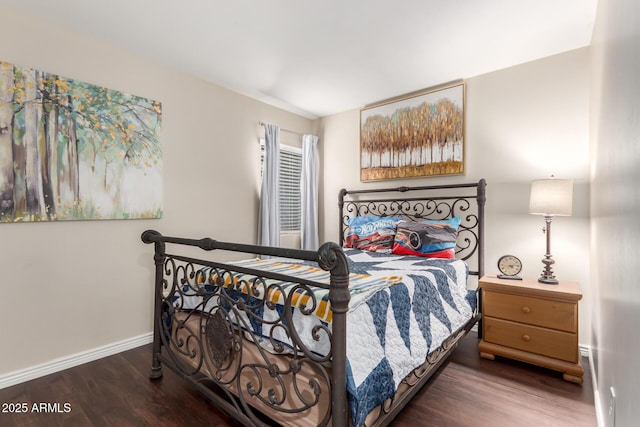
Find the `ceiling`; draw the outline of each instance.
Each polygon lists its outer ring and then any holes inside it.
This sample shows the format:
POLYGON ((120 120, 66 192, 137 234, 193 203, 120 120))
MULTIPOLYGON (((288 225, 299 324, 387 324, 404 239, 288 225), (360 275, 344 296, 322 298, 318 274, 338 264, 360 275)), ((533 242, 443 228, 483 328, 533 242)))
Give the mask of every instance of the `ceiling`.
POLYGON ((0 0, 4 4, 124 48, 224 87, 309 118, 317 118, 360 107, 377 101, 452 81, 467 78, 589 45, 597 6, 597 0, 235 0, 0 0))

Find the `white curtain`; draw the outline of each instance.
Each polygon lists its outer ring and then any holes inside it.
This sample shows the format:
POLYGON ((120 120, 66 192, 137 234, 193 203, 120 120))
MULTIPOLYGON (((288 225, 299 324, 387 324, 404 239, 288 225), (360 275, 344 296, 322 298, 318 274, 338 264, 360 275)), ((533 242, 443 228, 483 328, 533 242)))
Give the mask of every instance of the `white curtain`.
POLYGON ((279 182, 279 165, 280 157, 279 138, 280 128, 275 125, 265 124, 265 144, 260 202, 260 212, 258 236, 258 245, 280 247, 280 233, 279 182))
POLYGON ((318 162, 317 147, 318 137, 314 135, 303 135, 302 144, 301 194, 301 248, 307 250, 317 250, 319 246, 318 227, 318 162))

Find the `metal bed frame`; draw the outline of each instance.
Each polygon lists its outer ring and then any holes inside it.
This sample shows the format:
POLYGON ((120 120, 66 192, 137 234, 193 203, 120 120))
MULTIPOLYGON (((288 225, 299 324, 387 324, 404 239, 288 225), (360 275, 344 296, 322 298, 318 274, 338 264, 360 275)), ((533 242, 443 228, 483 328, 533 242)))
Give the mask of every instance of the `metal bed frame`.
MULTIPOLYGON (((350 425, 346 389, 346 331, 349 300, 349 270, 345 254, 338 243, 325 243, 316 251, 276 248, 216 241, 210 238, 194 239, 164 236, 153 229, 142 233, 142 242, 155 245, 154 334, 151 379, 161 378, 163 364, 176 372, 208 398, 212 403, 241 423, 248 426, 286 425, 291 417, 303 416, 314 407, 319 412, 318 425, 340 427, 350 425), (291 315, 292 297, 287 297, 284 309, 277 319, 266 321, 256 313, 275 309, 267 298, 237 297, 240 286, 248 295, 265 296, 280 287, 270 279, 296 283, 295 291, 310 298, 315 306, 312 287, 327 288, 333 317, 331 327, 313 328, 314 339, 323 334, 330 338, 331 350, 325 357, 310 351, 299 336, 291 315), (331 274, 329 284, 297 279, 290 276, 167 252, 167 245, 196 247, 205 251, 222 250, 254 255, 290 258, 314 263, 331 274), (266 352, 254 343, 261 340, 240 319, 240 313, 252 322, 261 322, 271 331, 285 331, 290 340, 290 349, 270 337, 274 352, 266 352), (185 308, 185 302, 194 296, 204 301, 199 312, 185 308), (258 358, 250 363, 243 359, 250 346, 256 346, 258 358), (316 372, 318 379, 310 380, 302 375, 303 370, 316 372), (287 363, 276 362, 275 357, 287 363)), ((456 257, 468 261, 471 275, 482 276, 484 261, 484 213, 486 183, 483 179, 476 183, 468 184, 340 191, 338 203, 340 211, 340 241, 344 241, 344 233, 350 217, 365 215, 401 215, 409 219, 462 217, 456 249, 456 257)), ((381 408, 379 417, 370 425, 386 426, 447 359, 459 341, 479 319, 479 309, 475 316, 426 361, 427 368, 406 378, 407 392, 391 400, 381 408)))

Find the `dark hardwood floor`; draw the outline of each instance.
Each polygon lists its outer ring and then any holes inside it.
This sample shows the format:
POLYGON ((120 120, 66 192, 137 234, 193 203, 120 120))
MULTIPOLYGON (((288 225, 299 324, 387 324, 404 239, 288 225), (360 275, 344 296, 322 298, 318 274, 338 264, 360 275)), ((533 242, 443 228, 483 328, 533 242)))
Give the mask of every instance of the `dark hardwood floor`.
MULTIPOLYGON (((162 380, 154 382, 148 379, 151 355, 151 345, 142 347, 18 385, 0 390, 0 426, 111 426, 236 426, 234 422, 207 404, 205 400, 169 370, 165 370, 162 380), (8 413, 4 411, 17 409, 9 405, 26 403, 28 413, 8 413)), ((563 381, 560 373, 500 358, 490 361, 478 357, 476 334, 472 332, 462 342, 450 361, 427 387, 423 388, 391 425, 395 427, 421 426, 458 427, 596 426, 591 377, 587 361, 583 361, 585 369, 585 381, 582 386, 563 381)))

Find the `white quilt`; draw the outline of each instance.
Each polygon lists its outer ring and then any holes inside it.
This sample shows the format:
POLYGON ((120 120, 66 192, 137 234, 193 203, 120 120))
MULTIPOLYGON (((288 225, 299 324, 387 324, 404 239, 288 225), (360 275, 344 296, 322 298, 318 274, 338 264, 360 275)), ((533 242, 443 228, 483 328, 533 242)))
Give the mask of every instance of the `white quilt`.
POLYGON ((398 275, 402 277, 399 283, 376 292, 368 301, 349 312, 347 332, 348 388, 354 425, 360 426, 368 413, 395 393, 400 382, 417 367, 423 364, 427 356, 435 350, 449 337, 473 317, 476 305, 475 291, 467 291, 466 284, 469 269, 463 261, 430 259, 346 250, 352 263, 350 271, 367 272, 373 275, 398 275))

